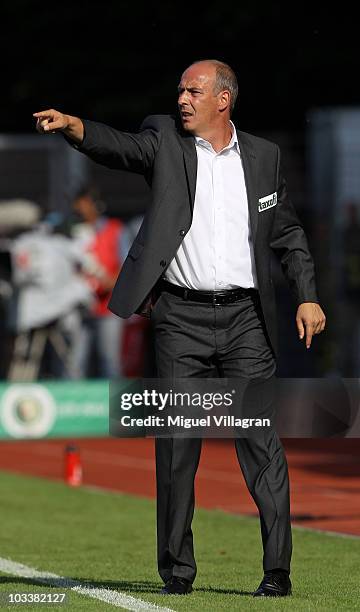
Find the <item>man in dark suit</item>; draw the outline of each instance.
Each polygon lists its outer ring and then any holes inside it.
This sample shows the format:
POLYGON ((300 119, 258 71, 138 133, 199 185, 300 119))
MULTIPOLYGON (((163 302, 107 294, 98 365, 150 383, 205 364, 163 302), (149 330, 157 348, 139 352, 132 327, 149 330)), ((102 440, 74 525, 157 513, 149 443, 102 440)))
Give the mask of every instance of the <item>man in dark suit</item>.
MULTIPOLYGON (((312 336, 324 330, 325 316, 317 301, 313 263, 302 227, 290 202, 281 169, 279 148, 275 144, 237 130, 230 119, 237 95, 237 79, 229 66, 214 59, 192 64, 182 75, 178 90, 180 122, 169 116, 151 116, 144 121, 139 134, 128 134, 97 123, 62 114, 52 109, 35 114, 39 132, 62 132, 68 141, 95 161, 107 166, 144 174, 152 190, 152 202, 115 285, 109 307, 121 317, 128 317, 134 312, 150 313, 154 328, 158 376, 167 378, 204 377, 217 373, 228 378, 270 379, 276 370, 276 310, 270 265, 272 251, 278 255, 297 305, 296 321, 299 335, 310 348, 312 336)), ((190 594, 196 573, 191 526, 194 508, 194 480, 200 456, 201 438, 156 438, 158 553, 158 569, 164 583, 162 594, 190 594)), ((259 509, 264 555, 264 577, 254 596, 285 596, 291 593, 290 570, 291 536, 287 463, 276 432, 272 431, 254 439, 250 437, 235 440, 236 452, 248 487, 259 509)))

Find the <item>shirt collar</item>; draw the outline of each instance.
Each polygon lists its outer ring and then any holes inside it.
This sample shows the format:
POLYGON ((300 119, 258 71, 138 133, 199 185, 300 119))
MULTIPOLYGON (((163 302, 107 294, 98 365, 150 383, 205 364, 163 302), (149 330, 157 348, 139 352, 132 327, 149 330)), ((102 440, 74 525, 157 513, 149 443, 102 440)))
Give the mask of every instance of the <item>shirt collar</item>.
MULTIPOLYGON (((238 140, 237 132, 235 127, 232 121, 230 119, 231 130, 232 128, 232 134, 231 139, 229 143, 226 147, 223 148, 221 152, 230 149, 235 148, 238 153, 240 153, 240 150, 238 140)), ((202 146, 212 151, 214 151, 211 144, 207 141, 201 137, 195 136, 196 145, 202 146)))

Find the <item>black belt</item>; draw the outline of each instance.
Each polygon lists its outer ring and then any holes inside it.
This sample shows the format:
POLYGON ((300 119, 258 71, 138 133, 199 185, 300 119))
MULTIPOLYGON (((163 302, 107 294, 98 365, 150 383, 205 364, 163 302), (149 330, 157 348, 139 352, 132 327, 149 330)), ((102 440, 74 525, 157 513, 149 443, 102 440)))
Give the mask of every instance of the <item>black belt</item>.
POLYGON ((219 304, 228 304, 236 302, 244 298, 249 296, 253 297, 258 296, 258 291, 253 288, 238 288, 229 290, 215 291, 204 291, 188 289, 174 284, 162 279, 161 279, 158 284, 159 291, 166 291, 184 299, 185 300, 190 300, 204 303, 219 304))

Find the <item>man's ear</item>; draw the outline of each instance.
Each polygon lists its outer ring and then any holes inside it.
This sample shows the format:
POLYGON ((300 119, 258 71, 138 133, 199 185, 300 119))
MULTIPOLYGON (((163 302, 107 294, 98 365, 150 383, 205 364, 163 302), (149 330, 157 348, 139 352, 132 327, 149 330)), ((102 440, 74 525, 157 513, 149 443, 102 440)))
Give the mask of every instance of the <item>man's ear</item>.
POLYGON ((218 100, 219 108, 220 111, 223 111, 227 109, 230 105, 230 92, 227 90, 223 90, 225 91, 220 92, 218 100))

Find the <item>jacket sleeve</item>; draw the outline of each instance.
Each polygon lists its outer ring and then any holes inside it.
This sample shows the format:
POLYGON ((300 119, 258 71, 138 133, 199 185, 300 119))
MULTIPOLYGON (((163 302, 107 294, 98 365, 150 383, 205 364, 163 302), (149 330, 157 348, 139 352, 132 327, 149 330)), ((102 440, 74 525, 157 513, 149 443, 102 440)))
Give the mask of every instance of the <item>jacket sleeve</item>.
POLYGON ((76 149, 85 154, 95 162, 113 169, 119 169, 142 174, 147 174, 151 170, 155 157, 160 145, 161 134, 156 121, 152 121, 150 116, 143 123, 140 129, 139 133, 134 134, 120 131, 104 124, 87 120, 83 120, 84 130, 84 139, 80 145, 76 145, 67 139, 76 149))
POLYGON ((286 183, 281 170, 279 146, 277 149, 277 204, 275 208, 275 215, 270 245, 280 261, 282 269, 293 296, 298 305, 304 302, 318 302, 315 280, 314 262, 310 253, 306 236, 288 194, 286 183))

